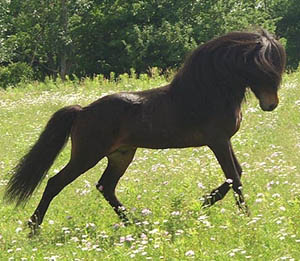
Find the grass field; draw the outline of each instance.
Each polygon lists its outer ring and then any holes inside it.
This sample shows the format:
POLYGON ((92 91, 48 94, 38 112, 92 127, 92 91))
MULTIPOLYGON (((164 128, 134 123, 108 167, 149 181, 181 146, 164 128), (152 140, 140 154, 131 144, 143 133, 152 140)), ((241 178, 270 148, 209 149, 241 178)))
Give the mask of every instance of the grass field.
MULTIPOLYGON (((283 86, 280 92, 281 105, 273 112, 262 112, 255 97, 251 94, 243 106, 243 120, 240 131, 231 140, 244 171, 243 182, 247 202, 253 214, 248 218, 237 211, 232 193, 208 210, 201 209, 201 197, 224 181, 224 176, 212 153, 206 147, 175 150, 153 150, 139 149, 133 162, 120 182, 117 191, 119 198, 130 211, 130 216, 140 221, 133 225, 125 227, 121 226, 117 217, 111 208, 97 191, 94 186, 106 166, 105 160, 76 180, 54 199, 46 215, 40 233, 32 238, 28 238, 29 230, 26 226, 26 222, 36 207, 47 180, 42 183, 26 206, 18 209, 0 202, 0 260, 191 260, 300 260, 300 72, 284 76, 283 86)), ((73 104, 85 105, 108 93, 127 90, 138 90, 152 88, 163 84, 167 81, 162 77, 149 78, 145 76, 137 79, 123 75, 118 83, 107 81, 100 77, 94 80, 87 79, 82 82, 55 83, 50 80, 0 92, 0 196, 2 196, 10 171, 19 159, 36 139, 51 115, 62 106, 73 104)), ((69 144, 49 172, 49 176, 53 176, 69 160, 69 144)))

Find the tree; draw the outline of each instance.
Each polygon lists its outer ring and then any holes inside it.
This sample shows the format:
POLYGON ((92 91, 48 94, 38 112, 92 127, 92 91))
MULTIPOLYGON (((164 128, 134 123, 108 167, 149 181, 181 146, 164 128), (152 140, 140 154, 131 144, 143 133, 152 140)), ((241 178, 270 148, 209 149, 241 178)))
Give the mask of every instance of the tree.
POLYGON ((283 12, 283 18, 278 22, 276 32, 282 37, 286 38, 287 42, 286 41, 287 58, 288 56, 287 64, 288 68, 293 70, 298 68, 300 59, 300 18, 299 20, 300 14, 300 6, 298 0, 290 0, 285 3, 285 7, 283 12))
POLYGON ((15 55, 10 59, 13 61, 22 61, 31 65, 44 75, 51 75, 59 74, 64 79, 66 74, 70 74, 74 58, 73 56, 75 52, 73 45, 71 21, 75 19, 82 10, 81 6, 85 7, 84 3, 88 1, 64 0, 48 0, 42 1, 34 0, 30 1, 14 0, 9 3, 8 6, 11 19, 6 25, 9 29, 5 33, 5 44, 15 55))
MULTIPOLYGON (((230 31, 248 29, 259 25, 272 32, 278 27, 276 32, 288 39, 287 47, 289 55, 296 53, 297 45, 297 36, 296 19, 299 12, 294 15, 297 9, 297 0, 226 0, 193 0, 189 1, 183 0, 68 0, 37 0, 25 1, 21 0, 7 1, 3 0, 0 5, 0 62, 5 65, 11 62, 25 62, 42 76, 59 74, 64 79, 66 75, 74 74, 79 77, 90 76, 97 74, 109 75, 112 70, 117 74, 129 72, 132 67, 139 73, 147 71, 151 67, 158 67, 164 70, 178 67, 187 53, 198 45, 209 40, 214 37, 230 31), (286 6, 290 6, 287 13, 286 6)), ((294 55, 295 65, 300 58, 294 55)))
POLYGON ((107 75, 111 70, 117 73, 128 72, 131 67, 135 68, 137 72, 143 72, 154 66, 164 69, 178 67, 187 53, 196 46, 218 35, 234 30, 242 30, 256 24, 274 32, 276 19, 266 12, 265 1, 257 0, 238 1, 232 0, 191 1, 181 0, 176 1, 164 0, 139 1, 135 0, 106 0, 93 6, 90 13, 82 19, 82 26, 79 33, 85 41, 79 40, 80 65, 76 73, 81 75, 102 73, 107 75))
POLYGON ((10 21, 9 6, 7 1, 1 1, 0 4, 0 65, 4 65, 12 59, 10 58, 14 55, 13 54, 12 52, 13 48, 9 48, 6 44, 5 38, 7 31, 8 30, 9 30, 10 25, 10 21))

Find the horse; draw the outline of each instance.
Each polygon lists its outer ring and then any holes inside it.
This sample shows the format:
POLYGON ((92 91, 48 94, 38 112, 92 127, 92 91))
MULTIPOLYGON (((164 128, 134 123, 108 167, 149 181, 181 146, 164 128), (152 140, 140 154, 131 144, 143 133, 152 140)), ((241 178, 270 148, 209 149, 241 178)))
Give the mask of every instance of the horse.
POLYGON ((203 207, 209 207, 223 198, 232 187, 237 207, 246 214, 250 213, 243 196, 241 179, 242 169, 235 155, 230 138, 239 130, 242 117, 241 107, 248 89, 253 92, 263 111, 273 111, 279 103, 278 92, 285 67, 286 55, 284 48, 277 39, 264 29, 253 32, 243 31, 234 31, 213 39, 197 47, 187 58, 170 83, 164 86, 137 92, 121 92, 105 96, 84 107, 77 105, 67 106, 55 112, 40 135, 37 141, 15 167, 5 190, 4 199, 10 202, 15 202, 16 206, 26 203, 42 180, 67 141, 71 136, 71 155, 68 163, 55 175, 49 179, 40 201, 28 223, 29 227, 34 231, 40 226, 52 199, 60 193, 66 186, 107 156, 108 162, 106 168, 99 180, 96 187, 124 223, 129 222, 126 209, 116 196, 115 189, 120 179, 133 159, 137 148, 163 149, 208 146, 213 152, 225 175, 225 182, 204 198, 203 207))

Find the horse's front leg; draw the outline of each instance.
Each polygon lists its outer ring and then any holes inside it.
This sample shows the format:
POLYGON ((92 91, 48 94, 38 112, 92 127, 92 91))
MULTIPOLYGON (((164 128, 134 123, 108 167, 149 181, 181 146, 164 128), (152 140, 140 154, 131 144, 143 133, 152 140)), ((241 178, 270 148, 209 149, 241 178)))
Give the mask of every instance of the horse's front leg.
POLYGON ((238 207, 242 210, 247 214, 249 214, 249 211, 245 203, 244 198, 242 191, 242 184, 240 180, 242 170, 234 154, 231 144, 230 140, 225 140, 221 141, 208 145, 214 153, 224 173, 226 178, 226 182, 225 182, 220 186, 212 191, 210 195, 206 197, 203 206, 210 206, 225 196, 231 187, 232 187, 235 193, 235 197, 238 207))

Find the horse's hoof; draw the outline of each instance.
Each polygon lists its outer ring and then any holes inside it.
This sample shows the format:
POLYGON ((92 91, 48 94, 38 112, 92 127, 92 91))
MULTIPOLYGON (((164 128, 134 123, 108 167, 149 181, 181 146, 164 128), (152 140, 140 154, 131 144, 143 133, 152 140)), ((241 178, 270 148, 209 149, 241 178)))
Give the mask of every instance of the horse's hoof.
POLYGON ((246 204, 244 203, 246 202, 240 203, 238 201, 238 205, 237 203, 240 212, 249 217, 251 216, 251 214, 250 210, 246 204))
POLYGON ((29 229, 30 227, 31 232, 29 233, 29 237, 31 237, 37 234, 39 229, 39 227, 38 223, 34 221, 31 219, 29 219, 27 224, 28 224, 29 229))
POLYGON ((203 201, 201 208, 205 208, 204 209, 209 207, 213 205, 213 199, 211 195, 207 195, 201 198, 203 201))
POLYGON ((243 209, 244 214, 249 217, 251 216, 251 212, 247 205, 245 205, 243 209))

